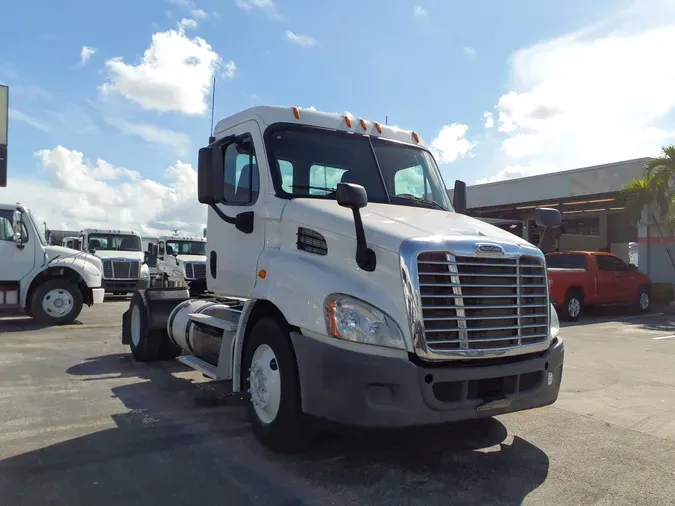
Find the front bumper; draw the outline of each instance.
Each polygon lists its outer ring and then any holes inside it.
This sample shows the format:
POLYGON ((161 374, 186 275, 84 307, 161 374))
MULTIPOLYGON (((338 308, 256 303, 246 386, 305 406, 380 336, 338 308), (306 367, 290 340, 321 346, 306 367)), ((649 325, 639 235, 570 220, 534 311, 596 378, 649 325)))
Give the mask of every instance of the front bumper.
POLYGON ((479 365, 473 362, 463 364, 420 366, 408 360, 362 354, 329 345, 296 333, 291 333, 299 370, 303 411, 307 414, 342 424, 366 427, 404 427, 440 424, 453 421, 487 417, 549 405, 557 400, 562 378, 564 355, 564 345, 561 339, 556 339, 546 351, 528 356, 486 360, 479 365))
POLYGON ((102 279, 102 287, 109 293, 126 293, 149 288, 150 284, 150 278, 140 278, 137 280, 124 280, 102 279))
POLYGON ((93 288, 91 289, 92 295, 92 304, 99 304, 103 303, 105 294, 105 289, 103 288, 93 288))

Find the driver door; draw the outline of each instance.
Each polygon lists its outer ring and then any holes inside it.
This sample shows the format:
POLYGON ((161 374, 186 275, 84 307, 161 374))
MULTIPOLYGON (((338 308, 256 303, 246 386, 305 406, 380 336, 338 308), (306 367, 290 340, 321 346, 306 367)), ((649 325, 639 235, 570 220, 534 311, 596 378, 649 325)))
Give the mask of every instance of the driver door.
POLYGON ((14 234, 13 223, 13 210, 0 210, 0 260, 0 282, 5 281, 10 281, 17 282, 30 274, 34 267, 35 263, 34 241, 30 241, 25 226, 22 227, 22 239, 21 243, 15 243, 13 238, 14 234))
POLYGON ((224 169, 224 200, 216 206, 225 215, 233 218, 239 215, 245 215, 253 218, 253 226, 251 231, 243 231, 222 219, 213 209, 209 209, 207 227, 209 231, 207 266, 207 282, 210 290, 220 294, 242 297, 248 297, 256 285, 258 259, 264 247, 265 241, 265 225, 263 208, 268 190, 268 169, 260 129, 256 121, 247 121, 229 130, 226 134, 228 136, 222 144, 224 169), (261 153, 261 157, 257 158, 257 153, 261 153))

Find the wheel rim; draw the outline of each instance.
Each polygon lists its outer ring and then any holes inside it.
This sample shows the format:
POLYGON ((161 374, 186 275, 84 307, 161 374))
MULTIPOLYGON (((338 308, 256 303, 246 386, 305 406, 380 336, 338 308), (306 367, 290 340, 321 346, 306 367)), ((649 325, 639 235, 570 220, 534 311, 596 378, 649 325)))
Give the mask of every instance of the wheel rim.
POLYGON ((649 306, 649 296, 647 293, 643 292, 644 293, 641 293, 639 301, 641 309, 647 309, 649 306))
POLYGON ((138 306, 134 306, 132 310, 131 317, 131 337, 133 345, 136 347, 140 344, 140 330, 141 324, 140 311, 138 306))
POLYGON ((73 310, 74 300, 72 294, 68 291, 64 289, 52 289, 43 297, 42 304, 43 309, 50 317, 60 318, 69 314, 73 310))
POLYGON ((281 392, 281 381, 279 372, 278 361, 272 349, 267 344, 261 344, 255 351, 252 359, 249 379, 250 385, 249 391, 252 405, 258 417, 263 423, 268 424, 274 421, 279 411, 281 392))
POLYGON ((580 313, 581 307, 580 301, 576 298, 572 298, 568 303, 568 311, 569 315, 573 317, 577 317, 580 313))

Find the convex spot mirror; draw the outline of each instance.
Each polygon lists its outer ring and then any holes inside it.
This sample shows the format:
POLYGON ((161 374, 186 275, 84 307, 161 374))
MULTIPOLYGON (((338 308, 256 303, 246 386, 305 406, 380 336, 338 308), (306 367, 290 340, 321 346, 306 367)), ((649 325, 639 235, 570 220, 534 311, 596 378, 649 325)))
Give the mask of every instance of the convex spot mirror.
POLYGON ((535 212, 535 218, 537 226, 547 229, 559 228, 561 224, 561 214, 559 210, 550 208, 537 208, 535 212))
POLYGON ((360 209, 366 207, 368 202, 367 192, 363 186, 352 183, 337 183, 337 201, 340 206, 353 209, 360 209))

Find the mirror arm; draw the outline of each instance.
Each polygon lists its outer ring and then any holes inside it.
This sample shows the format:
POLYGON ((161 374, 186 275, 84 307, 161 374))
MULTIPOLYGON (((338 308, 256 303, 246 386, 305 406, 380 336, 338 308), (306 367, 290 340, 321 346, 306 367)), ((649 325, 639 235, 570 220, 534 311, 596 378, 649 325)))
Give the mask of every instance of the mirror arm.
POLYGON ((362 269, 368 272, 373 272, 376 267, 376 255, 372 249, 368 248, 365 236, 365 232, 359 208, 352 208, 355 226, 356 240, 357 244, 356 251, 356 261, 358 266, 362 269))

